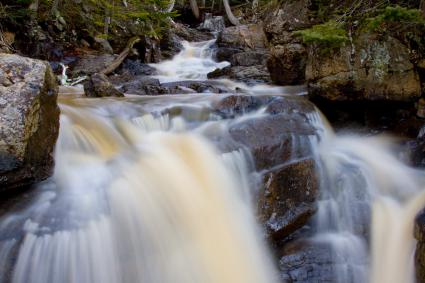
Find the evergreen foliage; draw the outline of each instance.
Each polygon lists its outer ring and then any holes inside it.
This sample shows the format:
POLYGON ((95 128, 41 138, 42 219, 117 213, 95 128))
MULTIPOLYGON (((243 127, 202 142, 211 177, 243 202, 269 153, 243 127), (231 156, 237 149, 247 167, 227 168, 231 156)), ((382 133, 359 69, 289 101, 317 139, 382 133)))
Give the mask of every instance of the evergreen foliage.
POLYGON ((344 28, 343 24, 333 21, 329 21, 323 24, 315 25, 308 29, 297 31, 294 34, 302 37, 304 43, 309 44, 318 44, 325 48, 329 48, 333 49, 341 46, 349 40, 347 34, 347 32, 344 28))

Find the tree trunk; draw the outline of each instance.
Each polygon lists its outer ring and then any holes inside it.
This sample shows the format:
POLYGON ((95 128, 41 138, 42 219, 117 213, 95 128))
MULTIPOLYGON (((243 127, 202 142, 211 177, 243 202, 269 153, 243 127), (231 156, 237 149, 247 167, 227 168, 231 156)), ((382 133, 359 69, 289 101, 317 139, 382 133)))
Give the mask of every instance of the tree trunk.
POLYGON ((196 0, 190 0, 190 4, 193 14, 197 20, 198 19, 200 18, 200 13, 198 5, 196 0))
POLYGON ((239 21, 234 15, 232 12, 230 5, 228 0, 223 0, 223 2, 225 9, 226 14, 229 20, 232 24, 236 26, 240 25, 239 21))
POLYGON ((134 45, 135 44, 141 40, 140 37, 136 37, 138 36, 131 38, 128 42, 126 47, 119 55, 107 68, 100 72, 102 74, 108 75, 108 74, 112 73, 115 69, 119 67, 126 57, 127 57, 134 45))
POLYGON ((425 0, 421 0, 419 9, 422 11, 422 14, 425 18, 425 0))

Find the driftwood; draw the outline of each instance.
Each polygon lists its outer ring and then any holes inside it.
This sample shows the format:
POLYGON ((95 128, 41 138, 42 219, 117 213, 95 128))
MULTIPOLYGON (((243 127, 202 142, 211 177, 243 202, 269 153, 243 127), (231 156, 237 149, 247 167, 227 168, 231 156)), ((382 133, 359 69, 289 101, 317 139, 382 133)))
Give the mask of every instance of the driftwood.
POLYGON ((119 55, 110 65, 100 72, 102 74, 108 75, 109 74, 119 67, 129 54, 134 45, 135 44, 141 40, 140 37, 136 36, 134 37, 132 37, 128 42, 126 47, 119 55))

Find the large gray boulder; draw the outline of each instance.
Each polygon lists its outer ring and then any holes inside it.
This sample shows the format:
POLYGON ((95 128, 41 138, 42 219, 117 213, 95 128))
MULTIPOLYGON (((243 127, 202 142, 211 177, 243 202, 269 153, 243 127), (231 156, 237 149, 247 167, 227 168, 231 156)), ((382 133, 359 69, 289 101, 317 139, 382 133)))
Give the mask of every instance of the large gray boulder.
POLYGON ((5 54, 0 54, 0 192, 10 189, 15 189, 29 185, 47 178, 52 171, 53 161, 52 154, 59 130, 59 109, 57 105, 57 99, 58 89, 55 77, 48 63, 43 61, 31 59, 15 55, 5 54))

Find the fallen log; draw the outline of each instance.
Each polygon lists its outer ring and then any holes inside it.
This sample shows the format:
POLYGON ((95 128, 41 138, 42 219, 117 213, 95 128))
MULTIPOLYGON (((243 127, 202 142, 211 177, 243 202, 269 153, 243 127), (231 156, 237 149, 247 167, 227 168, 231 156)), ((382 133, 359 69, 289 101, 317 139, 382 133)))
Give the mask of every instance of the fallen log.
POLYGON ((132 37, 128 42, 126 47, 119 55, 110 65, 100 72, 102 74, 107 75, 111 73, 120 66, 127 56, 128 56, 134 45, 135 44, 141 40, 140 37, 136 36, 134 37, 132 37))

